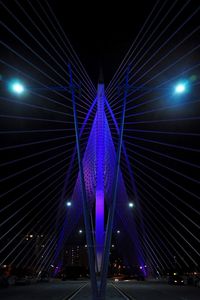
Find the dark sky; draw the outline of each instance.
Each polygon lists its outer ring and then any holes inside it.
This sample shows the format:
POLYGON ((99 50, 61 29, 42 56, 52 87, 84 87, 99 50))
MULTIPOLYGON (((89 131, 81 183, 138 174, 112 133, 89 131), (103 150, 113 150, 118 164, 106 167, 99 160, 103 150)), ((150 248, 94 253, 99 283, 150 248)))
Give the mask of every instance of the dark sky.
POLYGON ((102 67, 104 71, 105 82, 108 83, 127 52, 133 41, 156 2, 155 0, 147 1, 143 0, 139 1, 126 1, 122 3, 119 1, 95 1, 91 3, 88 1, 56 1, 50 0, 49 2, 52 7, 74 48, 92 79, 96 81, 98 77, 99 67, 102 67))

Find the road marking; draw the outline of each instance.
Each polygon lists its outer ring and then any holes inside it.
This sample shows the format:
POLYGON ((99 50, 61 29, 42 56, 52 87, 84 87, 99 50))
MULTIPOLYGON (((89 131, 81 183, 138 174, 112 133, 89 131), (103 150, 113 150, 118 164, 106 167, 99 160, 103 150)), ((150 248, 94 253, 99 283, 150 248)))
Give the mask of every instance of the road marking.
POLYGON ((87 283, 83 285, 73 292, 71 295, 64 298, 61 300, 70 300, 74 299, 75 295, 76 297, 77 295, 82 289, 88 285, 88 283, 87 283))
POLYGON ((134 297, 128 295, 121 290, 120 288, 113 284, 112 285, 118 292, 121 296, 123 296, 124 299, 129 300, 136 300, 136 298, 132 298, 134 297))

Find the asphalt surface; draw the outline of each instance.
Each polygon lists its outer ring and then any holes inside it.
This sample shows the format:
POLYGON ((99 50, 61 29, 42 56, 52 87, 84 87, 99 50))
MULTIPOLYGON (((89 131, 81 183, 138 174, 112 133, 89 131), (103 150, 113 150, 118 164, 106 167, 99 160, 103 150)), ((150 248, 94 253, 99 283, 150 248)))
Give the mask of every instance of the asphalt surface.
MULTIPOLYGON (((83 288, 76 296, 69 300, 93 300, 91 296, 91 288, 89 283, 88 285, 83 288)), ((125 298, 115 289, 111 283, 108 283, 107 288, 107 290, 106 299, 111 300, 109 299, 118 300, 125 300, 125 298)))
POLYGON ((131 281, 129 282, 121 282, 115 283, 115 286, 125 293, 129 296, 132 296, 132 299, 137 300, 200 300, 200 288, 187 286, 172 286, 165 283, 153 281, 151 282, 137 282, 131 281))
MULTIPOLYGON (((129 299, 138 300, 200 300, 200 288, 191 287, 187 286, 171 286, 166 283, 156 282, 157 281, 149 282, 140 282, 130 281, 128 282, 119 282, 115 283, 109 282, 108 284, 107 295, 106 299, 108 300, 112 299, 119 300, 128 299, 130 298, 126 298, 116 290, 114 286, 126 295, 132 297, 129 299)), ((48 283, 37 283, 26 286, 14 286, 4 289, 0 289, 0 300, 66 300, 76 291, 81 288, 79 292, 72 297, 71 300, 92 300, 91 295, 90 283, 83 281, 53 281, 48 283)))
POLYGON ((79 288, 85 285, 86 283, 87 282, 73 281, 51 281, 53 282, 43 283, 37 283, 25 286, 12 286, 4 289, 0 289, 0 300, 54 300, 64 300, 71 296, 73 292, 74 292, 79 288))

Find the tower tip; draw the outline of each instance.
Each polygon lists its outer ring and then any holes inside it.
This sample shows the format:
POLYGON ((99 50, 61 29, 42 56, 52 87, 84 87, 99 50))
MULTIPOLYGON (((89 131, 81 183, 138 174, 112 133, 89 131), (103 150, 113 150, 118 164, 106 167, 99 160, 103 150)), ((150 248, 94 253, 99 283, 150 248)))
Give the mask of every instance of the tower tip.
POLYGON ((98 83, 103 84, 104 82, 103 71, 102 67, 100 67, 99 74, 99 78, 98 83))

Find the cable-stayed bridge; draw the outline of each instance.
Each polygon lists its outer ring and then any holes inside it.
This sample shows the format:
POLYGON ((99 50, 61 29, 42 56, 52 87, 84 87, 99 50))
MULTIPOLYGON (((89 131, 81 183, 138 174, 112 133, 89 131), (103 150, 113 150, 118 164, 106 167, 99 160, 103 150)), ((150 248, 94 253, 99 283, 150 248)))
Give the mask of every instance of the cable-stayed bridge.
POLYGON ((2 17, 1 60, 1 132, 1 194, 0 253, 2 274, 16 274, 27 272, 33 275, 45 272, 56 278, 62 275, 66 266, 66 248, 71 244, 87 249, 87 271, 90 275, 92 299, 105 299, 107 276, 122 273, 131 270, 146 278, 151 276, 162 277, 169 273, 198 274, 200 261, 199 232, 199 98, 199 5, 191 1, 169 3, 157 1, 150 11, 130 48, 107 87, 101 75, 97 85, 92 82, 66 35, 49 3, 45 1, 37 5, 28 0, 25 4, 17 0, 13 3, 1 2, 2 17))

